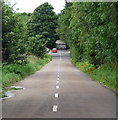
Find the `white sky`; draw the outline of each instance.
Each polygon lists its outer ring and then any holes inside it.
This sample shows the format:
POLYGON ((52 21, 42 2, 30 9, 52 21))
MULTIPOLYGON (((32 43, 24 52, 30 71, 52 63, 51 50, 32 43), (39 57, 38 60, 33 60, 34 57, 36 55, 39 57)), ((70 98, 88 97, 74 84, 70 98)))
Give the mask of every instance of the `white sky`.
POLYGON ((6 0, 11 3, 11 5, 15 4, 16 3, 15 7, 14 8, 14 9, 19 8, 18 12, 23 13, 24 12, 28 13, 32 13, 35 9, 37 7, 45 2, 47 2, 53 6, 54 10, 57 14, 61 12, 60 11, 64 8, 65 4, 65 0, 6 0))

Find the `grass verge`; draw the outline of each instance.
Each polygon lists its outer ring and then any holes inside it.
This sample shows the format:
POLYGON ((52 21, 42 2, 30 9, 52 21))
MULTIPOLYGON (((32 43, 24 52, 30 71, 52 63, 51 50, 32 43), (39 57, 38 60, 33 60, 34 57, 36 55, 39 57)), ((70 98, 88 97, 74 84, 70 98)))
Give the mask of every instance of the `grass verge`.
POLYGON ((93 64, 89 64, 91 63, 84 61, 86 62, 79 62, 75 63, 72 59, 71 61, 73 64, 75 66, 80 70, 88 75, 93 79, 107 87, 112 89, 114 91, 118 91, 118 83, 117 85, 118 81, 117 83, 116 79, 117 81, 116 76, 116 68, 113 68, 115 67, 111 64, 104 64, 100 66, 97 68, 95 68, 93 64))
POLYGON ((5 65, 2 69, 2 89, 3 89, 1 94, 0 97, 2 97, 2 93, 3 94, 9 89, 6 87, 9 87, 13 85, 15 83, 21 80, 27 76, 34 73, 38 70, 39 70, 45 65, 52 60, 52 57, 49 55, 45 55, 44 59, 42 59, 32 55, 33 56, 28 56, 27 59, 28 63, 23 65, 13 64, 5 65))

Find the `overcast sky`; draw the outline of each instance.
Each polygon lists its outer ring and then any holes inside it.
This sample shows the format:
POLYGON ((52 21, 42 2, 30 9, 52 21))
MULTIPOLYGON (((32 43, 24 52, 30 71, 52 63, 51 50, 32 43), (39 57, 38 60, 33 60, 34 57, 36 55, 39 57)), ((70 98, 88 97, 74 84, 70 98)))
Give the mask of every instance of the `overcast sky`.
POLYGON ((35 9, 37 7, 45 2, 47 2, 53 6, 54 10, 57 14, 61 12, 60 11, 64 8, 65 4, 65 0, 8 0, 8 3, 9 1, 12 5, 16 3, 15 7, 14 8, 14 9, 19 8, 18 12, 23 13, 24 12, 28 13, 32 13, 35 9))

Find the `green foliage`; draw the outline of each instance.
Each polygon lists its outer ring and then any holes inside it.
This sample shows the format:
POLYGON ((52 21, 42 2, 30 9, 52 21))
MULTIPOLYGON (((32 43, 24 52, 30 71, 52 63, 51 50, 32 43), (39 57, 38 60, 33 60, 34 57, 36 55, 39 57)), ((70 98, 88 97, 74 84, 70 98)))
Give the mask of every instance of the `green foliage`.
MULTIPOLYGON (((55 30, 57 25, 57 17, 55 13, 53 11, 53 7, 47 3, 45 3, 41 5, 35 9, 32 15, 30 20, 29 21, 27 25, 28 27, 28 37, 36 37, 37 35, 41 36, 39 37, 38 38, 42 37, 40 38, 43 39, 44 43, 43 41, 44 44, 41 44, 44 46, 46 43, 46 47, 51 48, 54 46, 56 39, 57 38, 55 30)), ((30 40, 27 41, 30 42, 30 40)), ((38 47, 37 49, 39 49, 38 47)))
POLYGON ((18 21, 23 23, 26 24, 28 24, 26 23, 30 20, 32 13, 27 13, 23 12, 25 13, 15 13, 15 15, 18 19, 18 21))
MULTIPOLYGON (((2 80, 0 78, 0 82, 2 81, 2 85, 3 89, 14 84, 14 83, 31 74, 38 70, 47 63, 51 60, 51 57, 47 55, 45 55, 46 51, 46 43, 47 45, 50 40, 55 40, 55 38, 51 38, 51 37, 55 37, 54 33, 55 25, 57 17, 53 11, 52 10, 51 6, 47 4, 45 5, 49 6, 49 10, 44 7, 46 10, 46 11, 50 13, 50 17, 47 13, 47 18, 46 17, 48 27, 45 29, 45 24, 43 29, 42 30, 44 29, 44 31, 40 32, 36 31, 33 32, 38 32, 38 33, 34 35, 29 35, 29 33, 27 38, 27 24, 26 24, 29 20, 29 25, 32 20, 36 21, 30 17, 32 16, 38 17, 39 13, 35 16, 35 11, 33 15, 29 13, 15 13, 15 11, 13 11, 13 8, 3 2, 0 2, 0 4, 2 7, 2 28, 3 34, 2 39, 3 49, 2 47, 3 59, 3 75, 1 72, 1 68, 0 70, 0 74, 2 74, 2 80), (29 53, 32 53, 37 56, 31 56, 27 58, 27 54, 29 53), (49 23, 52 25, 48 26, 48 24, 49 23), (48 35, 48 34, 51 36, 50 38, 48 35), (49 16, 50 19, 48 19, 49 16), (55 16, 54 18, 52 17, 55 16)), ((30 27, 35 26, 39 21, 38 22, 34 22, 30 27)), ((42 23, 40 24, 43 24, 43 20, 42 23)), ((52 42, 51 45, 53 45, 52 42)), ((1 66, 1 62, 0 64, 1 66)), ((0 87, 1 89, 1 85, 0 87)))
POLYGON ((108 62, 112 61, 115 62, 117 58, 118 54, 117 52, 118 50, 118 46, 117 37, 118 33, 116 30, 116 22, 115 7, 115 3, 110 3, 100 2, 102 3, 93 2, 87 3, 83 2, 83 3, 76 2, 74 3, 66 3, 66 5, 64 9, 59 16, 58 21, 59 26, 58 24, 57 32, 60 38, 66 42, 70 48, 71 52, 71 58, 75 61, 81 61, 86 60, 93 64, 97 67, 102 64, 108 62))
POLYGON ((4 3, 2 3, 2 31, 3 33, 2 38, 3 50, 2 48, 3 52, 3 61, 10 62, 8 63, 15 62, 17 61, 15 60, 20 60, 21 56, 25 53, 25 47, 24 43, 25 35, 25 29, 22 23, 18 22, 18 20, 15 16, 11 7, 8 5, 4 3))
POLYGON ((72 37, 71 36, 71 29, 69 27, 71 19, 71 7, 72 3, 68 3, 68 5, 67 3, 64 10, 62 10, 61 14, 58 15, 58 26, 56 30, 57 33, 61 40, 65 42, 68 46, 72 45, 71 42, 72 37))
POLYGON ((39 57, 43 58, 46 52, 46 50, 45 43, 46 45, 45 40, 42 35, 37 35, 34 37, 29 37, 28 40, 28 45, 31 47, 28 47, 28 51, 34 54, 35 55, 39 56, 39 57))
POLYGON ((52 60, 52 56, 48 55, 50 54, 45 54, 45 56, 44 57, 50 61, 52 60))
POLYGON ((115 90, 118 90, 117 85, 118 85, 118 81, 116 81, 116 71, 118 51, 118 43, 117 39, 118 33, 117 23, 118 17, 118 3, 100 2, 76 2, 70 3, 66 2, 66 6, 65 7, 59 15, 58 18, 58 28, 56 29, 58 36, 59 34, 60 39, 66 42, 70 48, 70 54, 72 61, 74 64, 76 66, 81 70, 89 75, 94 79, 115 90), (114 62, 114 67, 111 67, 114 62))
MULTIPOLYGON (((25 77, 31 74, 32 74, 43 67, 46 64, 50 61, 51 61, 52 57, 49 55, 45 55, 44 59, 39 58, 35 56, 30 55, 30 56, 27 57, 28 61, 27 59, 28 63, 26 64, 21 65, 15 64, 11 64, 3 66, 2 75, 2 80, 1 79, 0 82, 2 81, 2 91, 3 90, 1 94, 0 92, 0 97, 3 97, 6 91, 7 92, 8 90, 12 90, 8 88, 6 88, 11 86, 15 83, 21 80, 25 77)), ((0 73, 1 75, 1 71, 0 73)))
POLYGON ((45 56, 46 50, 46 46, 50 48, 52 48, 54 45, 57 38, 57 36, 55 30, 55 29, 57 25, 57 16, 53 11, 53 7, 47 3, 45 3, 34 10, 33 14, 29 13, 16 13, 10 5, 5 4, 7 3, 1 2, 0 1, 2 8, 2 28, 3 34, 2 39, 3 47, 2 51, 3 55, 3 62, 10 63, 22 64, 26 64, 27 63, 26 58, 27 54, 32 54, 36 55, 41 58, 42 58, 45 56))
POLYGON ((28 62, 27 64, 21 65, 15 64, 11 64, 3 66, 2 75, 2 85, 3 89, 6 87, 13 85, 16 81, 17 82, 23 78, 29 75, 34 73, 35 72, 40 69, 51 60, 51 56, 47 55, 45 55, 44 59, 39 58, 35 56, 28 56, 27 60, 28 62))
POLYGON ((14 73, 9 73, 3 72, 2 75, 3 79, 2 77, 2 88, 4 89, 5 86, 9 86, 13 85, 13 83, 17 82, 22 79, 21 78, 19 75, 18 75, 14 73))
POLYGON ((95 66, 94 65, 89 63, 90 62, 85 61, 83 62, 79 62, 75 63, 74 61, 71 62, 80 70, 86 73, 87 74, 93 79, 97 81, 107 87, 110 88, 115 91, 118 91, 118 86, 116 84, 117 80, 116 82, 116 69, 114 69, 114 67, 110 64, 106 64, 102 65, 95 69, 95 66))
POLYGON ((99 82, 111 88, 116 91, 117 89, 118 91, 118 86, 116 86, 116 70, 112 68, 113 67, 109 64, 104 64, 106 65, 102 65, 97 69, 95 70, 91 76, 92 78, 97 80, 99 82))

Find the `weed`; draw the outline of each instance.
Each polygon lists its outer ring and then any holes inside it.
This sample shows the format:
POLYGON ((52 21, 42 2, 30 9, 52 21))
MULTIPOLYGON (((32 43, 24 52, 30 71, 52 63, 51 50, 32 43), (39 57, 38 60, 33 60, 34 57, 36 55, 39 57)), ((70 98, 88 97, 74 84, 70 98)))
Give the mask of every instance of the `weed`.
POLYGON ((115 84, 117 84, 116 79, 116 70, 114 66, 112 66, 114 65, 109 63, 105 64, 104 64, 95 69, 94 65, 89 63, 90 62, 84 61, 86 62, 78 62, 76 63, 72 60, 71 60, 74 65, 80 70, 84 72, 88 75, 93 79, 99 82, 100 83, 101 83, 115 91, 118 91, 118 86, 115 84))
POLYGON ((28 56, 27 61, 28 61, 27 64, 20 65, 18 64, 12 64, 4 65, 2 71, 2 82, 3 94, 5 90, 6 92, 6 87, 12 86, 15 82, 17 82, 21 80, 25 77, 31 74, 32 74, 38 70, 46 64, 51 60, 51 56, 47 55, 44 57, 44 59, 39 58, 35 56, 28 56))

